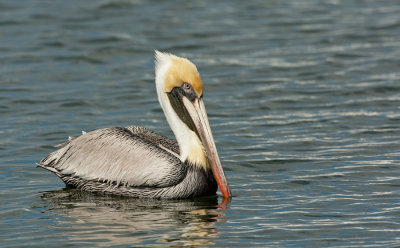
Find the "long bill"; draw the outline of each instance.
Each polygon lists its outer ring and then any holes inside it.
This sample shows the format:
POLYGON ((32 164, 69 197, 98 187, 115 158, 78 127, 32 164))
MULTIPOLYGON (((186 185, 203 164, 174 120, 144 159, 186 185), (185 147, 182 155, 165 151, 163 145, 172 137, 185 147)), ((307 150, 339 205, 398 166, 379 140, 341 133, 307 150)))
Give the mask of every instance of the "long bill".
POLYGON ((209 161, 210 161, 213 174, 217 182, 221 192, 224 198, 230 198, 232 195, 231 190, 229 186, 225 176, 223 170, 217 151, 213 137, 210 127, 204 104, 202 98, 194 98, 193 102, 189 101, 186 97, 183 97, 183 103, 187 110, 200 136, 203 145, 206 151, 209 161))

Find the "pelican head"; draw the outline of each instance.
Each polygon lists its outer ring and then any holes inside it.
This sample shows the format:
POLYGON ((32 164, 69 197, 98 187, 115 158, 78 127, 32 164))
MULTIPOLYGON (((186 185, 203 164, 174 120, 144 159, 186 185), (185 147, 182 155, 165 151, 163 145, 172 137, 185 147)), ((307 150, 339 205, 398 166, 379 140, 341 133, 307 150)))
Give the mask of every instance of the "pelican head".
POLYGON ((201 167, 207 170, 211 169, 223 196, 226 197, 231 197, 231 191, 224 174, 210 127, 205 107, 203 101, 203 84, 199 73, 195 65, 187 59, 175 56, 171 54, 155 51, 156 61, 155 60, 156 84, 158 98, 167 120, 171 128, 175 135, 180 148, 180 158, 182 162, 187 162, 192 165, 201 167))

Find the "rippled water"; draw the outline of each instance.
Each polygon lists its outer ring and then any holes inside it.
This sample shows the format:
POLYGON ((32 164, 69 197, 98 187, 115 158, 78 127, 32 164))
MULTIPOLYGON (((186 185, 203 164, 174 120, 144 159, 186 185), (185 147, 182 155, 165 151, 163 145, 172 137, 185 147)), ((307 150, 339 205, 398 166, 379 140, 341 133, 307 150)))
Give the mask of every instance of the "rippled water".
POLYGON ((336 0, 195 2, 179 1, 158 2, 119 0, 97 1, 10 1, 0 1, 0 237, 2 246, 119 246, 138 246, 325 247, 390 247, 400 245, 400 15, 400 3, 396 1, 354 1, 336 0), (205 83, 205 101, 218 149, 235 197, 227 204, 215 197, 178 201, 142 200, 93 195, 66 188, 60 180, 49 172, 35 167, 36 163, 70 135, 107 126, 143 125, 165 135, 172 136, 156 98, 153 68, 153 49, 171 52, 189 58, 196 63, 205 83))

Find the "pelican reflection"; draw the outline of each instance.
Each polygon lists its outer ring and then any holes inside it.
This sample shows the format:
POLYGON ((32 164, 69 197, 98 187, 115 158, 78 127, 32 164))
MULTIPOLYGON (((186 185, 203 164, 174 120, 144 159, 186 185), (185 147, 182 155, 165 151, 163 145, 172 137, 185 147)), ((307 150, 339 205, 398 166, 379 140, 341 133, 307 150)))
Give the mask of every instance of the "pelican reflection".
POLYGON ((224 210, 229 202, 218 203, 218 196, 213 196, 188 200, 165 200, 143 199, 109 196, 101 196, 74 189, 63 189, 65 190, 50 191, 42 194, 41 199, 44 209, 43 214, 60 216, 60 213, 67 218, 57 218, 59 221, 55 227, 56 231, 61 231, 63 236, 67 237, 73 243, 84 243, 89 242, 94 245, 108 246, 115 245, 128 245, 149 243, 158 244, 168 244, 176 246, 212 245, 219 235, 215 222, 223 222, 225 218, 224 210))

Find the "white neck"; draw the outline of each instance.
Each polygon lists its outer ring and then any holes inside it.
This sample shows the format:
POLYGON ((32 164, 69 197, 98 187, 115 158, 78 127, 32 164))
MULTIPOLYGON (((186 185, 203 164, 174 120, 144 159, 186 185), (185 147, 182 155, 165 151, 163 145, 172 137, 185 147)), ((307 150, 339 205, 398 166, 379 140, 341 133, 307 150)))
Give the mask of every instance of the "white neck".
POLYGON ((156 68, 156 84, 158 99, 161 106, 163 110, 167 120, 176 138, 179 145, 180 151, 180 160, 183 162, 188 159, 195 164, 204 164, 203 158, 204 150, 203 146, 200 140, 197 135, 184 124, 182 120, 178 116, 174 110, 165 92, 163 87, 165 78, 171 62, 169 61, 164 61, 161 66, 156 68))

